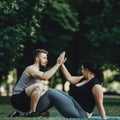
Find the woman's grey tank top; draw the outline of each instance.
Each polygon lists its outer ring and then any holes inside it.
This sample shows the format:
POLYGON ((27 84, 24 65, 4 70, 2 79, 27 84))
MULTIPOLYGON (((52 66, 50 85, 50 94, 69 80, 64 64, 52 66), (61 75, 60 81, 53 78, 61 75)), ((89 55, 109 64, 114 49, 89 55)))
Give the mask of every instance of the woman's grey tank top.
POLYGON ((13 95, 18 94, 25 90, 25 88, 26 88, 31 85, 35 83, 37 83, 41 81, 39 80, 34 78, 30 76, 30 77, 24 72, 26 71, 24 71, 21 76, 18 82, 15 86, 13 91, 13 95))

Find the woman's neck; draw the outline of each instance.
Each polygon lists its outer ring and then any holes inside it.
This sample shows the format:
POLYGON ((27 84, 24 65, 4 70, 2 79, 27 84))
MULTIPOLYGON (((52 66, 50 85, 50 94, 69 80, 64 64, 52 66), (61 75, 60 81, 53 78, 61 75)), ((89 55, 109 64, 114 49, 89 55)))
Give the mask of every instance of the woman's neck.
POLYGON ((87 80, 90 80, 94 78, 95 76, 95 75, 91 73, 89 74, 88 75, 87 80))

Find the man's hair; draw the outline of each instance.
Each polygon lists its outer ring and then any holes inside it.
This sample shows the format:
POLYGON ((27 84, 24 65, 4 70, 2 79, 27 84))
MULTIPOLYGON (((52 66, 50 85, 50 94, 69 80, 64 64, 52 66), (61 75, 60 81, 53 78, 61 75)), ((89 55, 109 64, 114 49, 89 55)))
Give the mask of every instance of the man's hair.
POLYGON ((49 52, 44 49, 37 49, 33 50, 33 58, 35 59, 40 53, 44 53, 49 54, 47 53, 49 52))

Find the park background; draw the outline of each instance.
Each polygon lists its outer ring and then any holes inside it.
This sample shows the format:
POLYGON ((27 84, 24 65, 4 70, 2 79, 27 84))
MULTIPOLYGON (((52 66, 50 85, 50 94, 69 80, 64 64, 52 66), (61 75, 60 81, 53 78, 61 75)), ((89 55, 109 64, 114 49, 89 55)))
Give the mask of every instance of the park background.
MULTIPOLYGON (((49 61, 47 67, 42 70, 47 70, 55 64, 57 58, 62 51, 66 51, 66 55, 67 59, 66 63, 65 63, 69 70, 72 75, 81 75, 81 64, 82 60, 90 58, 96 60, 102 67, 104 75, 104 80, 103 87, 106 95, 120 95, 120 53, 119 55, 120 47, 120 0, 18 0, 1 0, 0 3, 0 98, 2 102, 2 96, 11 96, 12 91, 15 84, 16 83, 25 67, 33 63, 32 51, 37 48, 45 49, 49 51, 48 58, 49 61)), ((72 90, 72 85, 66 82, 60 71, 58 71, 49 81, 48 86, 54 88, 58 88, 68 92, 72 90)))

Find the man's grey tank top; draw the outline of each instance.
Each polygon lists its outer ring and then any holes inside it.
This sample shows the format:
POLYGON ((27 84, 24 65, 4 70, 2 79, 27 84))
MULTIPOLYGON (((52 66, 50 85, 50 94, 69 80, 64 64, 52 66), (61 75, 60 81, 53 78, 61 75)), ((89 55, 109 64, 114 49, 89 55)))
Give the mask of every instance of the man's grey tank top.
POLYGON ((21 76, 18 82, 15 86, 13 91, 13 95, 18 94, 25 90, 25 88, 26 88, 31 85, 35 83, 37 83, 41 81, 39 80, 34 78, 30 76, 30 77, 24 72, 26 71, 24 71, 21 76))

